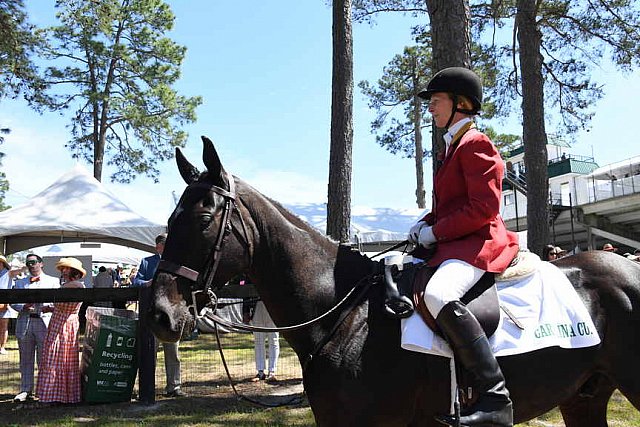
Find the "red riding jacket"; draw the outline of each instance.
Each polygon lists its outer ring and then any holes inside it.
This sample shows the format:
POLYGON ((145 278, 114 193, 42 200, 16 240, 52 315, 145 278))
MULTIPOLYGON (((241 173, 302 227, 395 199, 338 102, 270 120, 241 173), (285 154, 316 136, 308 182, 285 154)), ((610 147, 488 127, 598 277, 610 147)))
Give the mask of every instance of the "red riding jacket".
POLYGON ((453 141, 441 167, 435 176, 432 211, 422 219, 429 225, 434 226, 432 230, 437 240, 436 250, 432 258, 427 261, 429 265, 436 266, 449 259, 459 259, 488 272, 501 272, 505 270, 519 250, 517 235, 507 229, 499 213, 502 181, 504 170, 503 162, 496 148, 487 136, 472 127, 457 141, 453 141))

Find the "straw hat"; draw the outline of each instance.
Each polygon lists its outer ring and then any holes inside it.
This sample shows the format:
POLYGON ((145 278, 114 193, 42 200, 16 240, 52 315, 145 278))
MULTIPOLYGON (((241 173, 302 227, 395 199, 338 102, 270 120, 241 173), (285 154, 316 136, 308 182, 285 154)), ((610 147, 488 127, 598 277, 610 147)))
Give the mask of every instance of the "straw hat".
POLYGON ((4 255, 0 255, 0 261, 7 269, 11 269, 11 267, 9 263, 4 255))
POLYGON ((71 257, 60 258, 60 260, 56 264, 56 269, 61 271, 62 267, 68 267, 74 269, 78 271, 82 274, 83 279, 86 275, 86 271, 83 267, 81 261, 75 258, 71 257))
POLYGON ((602 250, 610 252, 615 252, 618 250, 610 243, 606 243, 605 245, 604 243, 602 250))
POLYGON ((553 250, 552 253, 555 253, 557 255, 564 255, 568 252, 560 247, 556 246, 553 250))

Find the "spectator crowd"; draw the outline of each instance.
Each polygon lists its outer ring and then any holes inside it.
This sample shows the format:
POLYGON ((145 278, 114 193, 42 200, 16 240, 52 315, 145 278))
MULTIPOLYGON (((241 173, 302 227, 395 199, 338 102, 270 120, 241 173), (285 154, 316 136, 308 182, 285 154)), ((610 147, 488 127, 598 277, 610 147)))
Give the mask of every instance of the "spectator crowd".
MULTIPOLYGON (((0 304, 0 357, 7 355, 9 351, 6 346, 8 338, 10 321, 15 322, 15 335, 18 346, 20 389, 14 398, 14 402, 38 401, 39 405, 46 406, 81 402, 81 386, 79 333, 82 302, 57 302, 52 303, 22 303, 0 304), (34 376, 37 367, 38 377, 34 376)), ((78 258, 61 257, 55 265, 56 276, 45 273, 43 258, 34 253, 27 254, 23 265, 11 264, 4 255, 0 255, 0 289, 23 289, 28 290, 64 288, 84 288, 86 283, 96 288, 133 287, 149 286, 163 250, 166 234, 156 237, 156 254, 143 259, 139 267, 132 266, 128 271, 120 264, 112 268, 102 265, 93 266, 88 272, 91 280, 87 280, 87 269, 78 258)), ((160 343, 165 353, 165 368, 167 377, 166 396, 171 397, 185 396, 181 389, 181 367, 177 343, 160 343)), ((120 309, 127 308, 126 301, 97 301, 89 304, 96 307, 120 309)))

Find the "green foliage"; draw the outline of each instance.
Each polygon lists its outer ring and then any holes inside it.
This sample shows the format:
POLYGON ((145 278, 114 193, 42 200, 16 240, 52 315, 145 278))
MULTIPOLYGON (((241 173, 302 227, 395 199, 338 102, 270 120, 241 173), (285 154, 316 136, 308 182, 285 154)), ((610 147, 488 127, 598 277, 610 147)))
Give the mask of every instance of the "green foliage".
POLYGON ((419 14, 426 14, 427 12, 425 0, 353 0, 353 18, 355 22, 367 22, 372 23, 376 14, 386 12, 394 12, 409 13, 415 16, 419 14))
MULTIPOLYGON (((21 94, 34 108, 39 109, 43 98, 43 91, 44 85, 32 60, 38 49, 42 44, 42 40, 34 26, 28 22, 23 0, 0 0, 0 102, 5 98, 16 98, 21 94)), ((4 202, 6 193, 9 189, 9 183, 4 172, 0 172, 0 210, 5 210, 9 208, 4 202)), ((3 134, 7 134, 11 131, 7 128, 0 128, 0 144, 4 142, 3 134)), ((4 154, 0 152, 0 167, 4 154)))
MULTIPOLYGON (((549 110, 558 112, 547 115, 546 119, 560 131, 570 133, 587 127, 595 111, 596 102, 602 97, 604 88, 603 83, 592 80, 593 73, 607 57, 624 72, 629 72, 640 64, 640 3, 633 0, 613 0, 594 2, 581 2, 565 0, 545 0, 539 2, 537 17, 538 28, 542 35, 542 48, 545 103, 549 110)), ((519 63, 514 24, 516 12, 516 1, 512 0, 496 2, 476 1, 470 1, 473 68, 477 71, 483 69, 484 76, 486 96, 491 102, 485 107, 484 117, 501 116, 507 115, 513 107, 513 101, 521 97, 519 63), (484 68, 481 63, 493 66, 484 68)), ((354 0, 354 18, 362 22, 371 22, 376 13, 399 12, 425 15, 425 22, 428 19, 423 0, 354 0)), ((430 27, 426 25, 413 29, 418 41, 428 40, 430 27)))
MULTIPOLYGON (((5 204, 5 201, 4 201, 6 194, 10 187, 9 182, 6 178, 6 174, 4 172, 0 172, 0 211, 8 210, 11 206, 5 204)), ((2 155, 1 159, 5 155, 2 155)), ((1 160, 0 162, 0 167, 1 165, 1 160)))
POLYGON ((43 84, 38 74, 38 70, 32 59, 43 42, 33 25, 28 22, 23 0, 0 0, 0 101, 4 98, 16 98, 22 93, 26 100, 36 106, 42 95, 43 84))
MULTIPOLYGON (((11 206, 6 205, 4 201, 6 194, 10 187, 9 181, 6 179, 6 175, 4 172, 0 172, 0 211, 2 211, 10 208, 11 206)), ((0 128, 0 144, 4 143, 4 137, 1 135, 10 133, 10 129, 6 128, 0 128)), ((2 166, 2 162, 5 155, 4 153, 0 152, 0 167, 2 166)))
POLYGON ((57 0, 56 5, 61 25, 48 29, 47 34, 51 42, 45 56, 55 64, 46 69, 46 77, 51 89, 52 98, 49 107, 54 110, 75 109, 71 126, 72 138, 67 145, 74 158, 82 158, 94 164, 94 175, 100 180, 103 158, 117 170, 111 176, 111 181, 130 182, 140 173, 156 180, 159 172, 155 162, 172 158, 175 146, 184 146, 187 134, 179 129, 184 125, 195 120, 195 109, 202 102, 200 97, 187 97, 179 95, 171 86, 180 78, 180 67, 187 50, 163 35, 173 27, 174 16, 168 5, 160 0, 106 0, 98 2, 77 0, 57 0))
MULTIPOLYGON (((393 154, 401 153, 404 157, 411 158, 415 157, 415 129, 414 122, 416 115, 414 100, 418 92, 425 87, 431 74, 430 64, 431 60, 430 48, 423 46, 405 47, 403 55, 396 55, 383 70, 383 74, 375 86, 366 81, 359 82, 358 86, 369 101, 368 106, 375 110, 377 114, 371 125, 371 130, 376 136, 376 142, 393 154), (402 113, 397 112, 401 109, 402 113)), ((419 103, 421 122, 421 129, 430 125, 430 120, 426 120, 426 104, 419 103)))

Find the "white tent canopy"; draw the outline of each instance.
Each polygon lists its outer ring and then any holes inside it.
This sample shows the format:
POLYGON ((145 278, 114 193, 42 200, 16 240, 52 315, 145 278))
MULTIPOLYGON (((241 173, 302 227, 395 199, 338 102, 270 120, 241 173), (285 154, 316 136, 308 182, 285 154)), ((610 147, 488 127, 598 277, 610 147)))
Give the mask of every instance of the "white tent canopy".
MULTIPOLYGON (((397 242, 405 240, 412 225, 429 211, 428 210, 417 208, 402 209, 382 208, 376 208, 353 206, 351 213, 351 220, 350 235, 352 243, 397 242)), ((325 234, 326 226, 326 204, 310 204, 286 205, 288 209, 319 231, 325 234)))
POLYGON ((127 246, 147 251, 154 251, 156 235, 165 232, 165 226, 151 221, 133 212, 80 165, 77 165, 47 188, 22 205, 13 208, 0 213, 0 243, 5 254, 49 244, 69 242, 101 242, 127 246))
POLYGON ((153 255, 153 253, 140 250, 134 248, 105 243, 85 243, 75 242, 71 243, 56 244, 34 249, 35 253, 42 257, 67 257, 90 256, 93 264, 126 264, 138 266, 142 258, 153 255))

